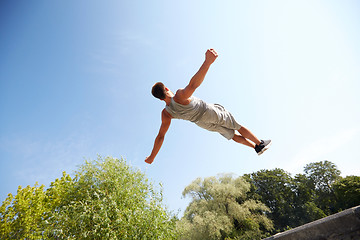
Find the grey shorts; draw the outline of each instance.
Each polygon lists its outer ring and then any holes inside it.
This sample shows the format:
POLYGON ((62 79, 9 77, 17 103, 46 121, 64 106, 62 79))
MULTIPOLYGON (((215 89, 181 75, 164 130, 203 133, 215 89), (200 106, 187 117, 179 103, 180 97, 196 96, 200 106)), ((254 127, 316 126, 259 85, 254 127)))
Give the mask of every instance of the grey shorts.
POLYGON ((218 104, 208 104, 209 107, 207 109, 204 114, 199 121, 195 122, 198 126, 207 130, 220 133, 223 136, 227 139, 230 140, 234 137, 235 131, 240 129, 241 125, 237 123, 235 119, 230 112, 229 112, 222 106, 218 104))

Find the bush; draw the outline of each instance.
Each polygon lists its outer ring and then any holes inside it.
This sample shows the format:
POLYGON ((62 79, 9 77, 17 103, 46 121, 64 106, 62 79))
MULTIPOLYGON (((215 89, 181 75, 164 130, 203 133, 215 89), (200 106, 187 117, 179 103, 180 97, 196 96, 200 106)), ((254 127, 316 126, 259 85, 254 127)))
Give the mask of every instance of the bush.
POLYGON ((0 208, 0 239, 17 238, 38 239, 43 238, 70 239, 177 239, 176 219, 170 215, 162 203, 162 189, 157 190, 141 172, 132 168, 122 159, 108 157, 104 159, 100 157, 95 161, 88 161, 80 167, 73 178, 64 173, 61 179, 56 179, 44 193, 44 187, 26 188, 27 192, 26 201, 19 201, 19 196, 24 195, 23 190, 18 192, 16 197, 9 196, 0 208))

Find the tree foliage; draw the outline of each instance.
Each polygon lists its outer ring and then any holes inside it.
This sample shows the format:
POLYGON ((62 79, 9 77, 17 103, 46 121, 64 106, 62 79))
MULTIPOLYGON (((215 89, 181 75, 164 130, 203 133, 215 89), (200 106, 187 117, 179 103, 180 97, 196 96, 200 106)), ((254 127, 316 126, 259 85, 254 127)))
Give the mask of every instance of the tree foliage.
POLYGON ((276 228, 277 229, 285 230, 288 226, 288 223, 294 221, 294 214, 288 214, 293 212, 293 204, 290 203, 295 200, 295 193, 293 190, 293 181, 290 174, 281 169, 277 168, 273 170, 261 170, 246 176, 252 185, 252 194, 254 198, 262 202, 268 207, 270 208, 269 218, 273 220, 276 228))
POLYGON ((294 197, 290 203, 291 203, 293 207, 292 211, 288 214, 292 214, 294 221, 290 221, 286 224, 290 227, 294 227, 299 226, 318 219, 325 217, 326 215, 322 209, 316 204, 314 200, 316 197, 316 193, 314 189, 314 185, 311 180, 307 178, 305 174, 297 174, 293 179, 293 187, 294 197))
POLYGON ((335 165, 329 161, 322 161, 308 164, 304 168, 304 174, 298 174, 293 177, 288 173, 283 170, 278 168, 273 170, 261 170, 244 176, 251 185, 251 197, 264 203, 269 207, 271 211, 268 215, 274 224, 275 232, 283 231, 287 229, 299 226, 337 212, 343 209, 355 206, 360 203, 359 193, 360 185, 359 178, 355 177, 348 177, 343 180, 340 176, 340 172, 335 165))
POLYGON ((122 159, 116 159, 109 157, 104 159, 100 158, 96 161, 87 162, 76 171, 74 179, 64 173, 61 179, 56 179, 45 192, 44 186, 23 189, 19 188, 18 193, 15 197, 10 195, 4 202, 0 209, 0 239, 14 238, 19 239, 43 239, 47 238, 56 239, 177 239, 175 219, 168 212, 162 203, 162 190, 154 187, 148 180, 143 173, 133 169, 122 159))
POLYGON ((340 172, 334 164, 328 161, 324 161, 307 164, 304 168, 304 173, 293 176, 279 168, 271 170, 262 170, 236 178, 228 174, 203 179, 198 178, 184 189, 183 196, 190 197, 191 201, 180 221, 163 207, 162 186, 156 187, 139 171, 132 168, 123 159, 105 158, 100 157, 94 161, 87 161, 79 167, 72 177, 64 172, 62 177, 52 182, 47 189, 42 185, 19 187, 16 195, 9 194, 0 207, 0 239, 182 239, 258 239, 271 234, 301 225, 354 206, 360 205, 360 176, 340 177, 340 172))
POLYGON ((322 210, 326 215, 328 215, 336 212, 335 205, 336 198, 332 187, 335 182, 340 179, 340 170, 337 169, 336 165, 326 160, 322 161, 308 164, 304 167, 304 171, 306 176, 312 185, 310 189, 314 191, 314 201, 322 210))
POLYGON ((272 228, 272 222, 265 216, 265 212, 270 211, 265 205, 257 201, 247 198, 247 192, 249 191, 250 185, 240 177, 235 179, 230 175, 223 175, 218 177, 211 177, 203 179, 198 178, 185 188, 183 192, 183 196, 190 196, 192 200, 185 212, 183 217, 179 223, 179 227, 182 234, 180 239, 192 239, 190 240, 203 239, 259 239, 264 233, 272 228))
MULTIPOLYGON (((341 177, 336 165, 328 160, 307 164, 304 168, 304 173, 293 176, 289 173, 279 168, 271 170, 261 170, 250 174, 246 174, 236 183, 229 180, 229 176, 214 178, 198 179, 184 189, 183 196, 189 196, 193 199, 186 211, 181 223, 183 230, 185 229, 184 239, 210 239, 239 238, 244 239, 248 237, 254 239, 258 237, 258 232, 247 229, 247 224, 241 225, 237 217, 237 209, 233 208, 229 212, 229 199, 241 206, 247 202, 257 203, 261 202, 267 206, 268 210, 261 211, 274 223, 274 228, 266 228, 271 234, 293 228, 355 206, 360 205, 360 177, 356 176, 341 177), (251 185, 242 184, 243 179, 251 185), (224 197, 231 196, 231 198, 224 197)), ((260 225, 260 229, 266 229, 260 225)))
POLYGON ((27 186, 26 188, 19 187, 15 196, 10 193, 0 208, 0 239, 40 239, 43 237, 44 223, 46 216, 44 213, 48 212, 51 206, 47 202, 47 197, 44 191, 44 185, 40 186, 36 183, 34 187, 27 186))
POLYGON ((355 206, 360 205, 360 176, 348 176, 344 178, 342 178, 333 184, 333 189, 337 200, 336 203, 336 210, 339 211, 347 209, 355 206))

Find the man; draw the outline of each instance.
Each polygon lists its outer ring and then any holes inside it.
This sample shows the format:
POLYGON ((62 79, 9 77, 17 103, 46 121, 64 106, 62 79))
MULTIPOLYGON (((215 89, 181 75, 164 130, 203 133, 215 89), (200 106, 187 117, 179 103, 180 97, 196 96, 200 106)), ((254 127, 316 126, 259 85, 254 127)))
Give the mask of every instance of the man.
POLYGON ((252 148, 260 155, 269 148, 271 144, 271 140, 260 140, 246 128, 237 123, 231 113, 227 111, 220 104, 209 104, 193 96, 194 91, 201 85, 210 66, 216 59, 218 55, 214 49, 208 49, 205 54, 205 60, 204 62, 198 71, 191 79, 188 85, 183 89, 177 90, 176 95, 172 92, 160 82, 157 83, 153 86, 152 91, 153 96, 165 102, 166 106, 162 112, 162 121, 160 129, 155 141, 151 155, 146 158, 145 162, 151 164, 159 151, 164 140, 164 137, 169 128, 172 119, 181 119, 188 120, 205 129, 219 133, 229 140, 234 140, 235 142, 243 144, 252 148), (236 134, 237 131, 240 135, 236 134))

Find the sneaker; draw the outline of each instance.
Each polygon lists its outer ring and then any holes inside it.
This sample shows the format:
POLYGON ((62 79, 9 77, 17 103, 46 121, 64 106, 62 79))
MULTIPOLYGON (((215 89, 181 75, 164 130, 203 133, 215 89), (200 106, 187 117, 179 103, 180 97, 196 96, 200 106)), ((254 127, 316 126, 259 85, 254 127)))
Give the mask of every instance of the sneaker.
POLYGON ((261 143, 260 144, 255 146, 255 150, 259 156, 267 150, 270 146, 272 142, 271 140, 261 140, 261 143))

